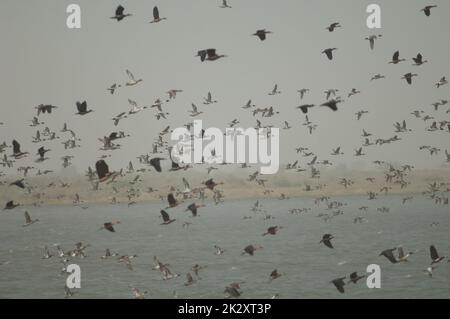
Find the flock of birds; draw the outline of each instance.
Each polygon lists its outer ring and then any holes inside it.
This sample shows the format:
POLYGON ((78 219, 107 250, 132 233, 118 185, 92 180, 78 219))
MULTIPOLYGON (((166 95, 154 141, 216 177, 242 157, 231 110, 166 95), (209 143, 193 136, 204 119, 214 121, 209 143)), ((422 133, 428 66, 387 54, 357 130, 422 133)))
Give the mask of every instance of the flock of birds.
MULTIPOLYGON (((95 163, 95 168, 88 167, 86 177, 91 184, 93 193, 100 191, 100 185, 105 185, 111 193, 111 204, 118 204, 117 197, 122 190, 118 182, 126 180, 127 176, 133 175, 131 180, 127 181, 130 186, 126 191, 129 206, 134 205, 143 192, 137 185, 142 184, 141 175, 150 172, 163 173, 161 162, 168 159, 162 154, 167 154, 171 163, 168 172, 188 171, 193 165, 175 162, 171 155, 171 147, 166 139, 172 130, 168 126, 155 137, 151 154, 142 154, 137 157, 141 168, 135 169, 133 161, 129 162, 128 167, 113 172, 105 161, 109 156, 105 152, 120 150, 119 140, 132 137, 123 131, 114 131, 100 139, 102 155, 95 163)), ((14 181, 4 180, 0 183, 8 187, 16 187, 35 199, 34 206, 45 204, 43 191, 27 181, 30 171, 36 170, 36 176, 51 175, 54 171, 42 167, 56 147, 55 141, 61 140, 65 151, 82 150, 81 138, 65 122, 59 133, 48 128, 39 129, 46 124, 41 117, 51 116, 58 111, 57 105, 41 104, 35 107, 37 113, 29 125, 38 129, 31 142, 39 145, 33 167, 21 165, 22 161, 34 155, 24 150, 18 140, 13 140, 11 146, 4 142, 0 145, 0 153, 4 154, 0 162, 3 167, 12 171, 15 167, 24 176, 14 181), (46 148, 51 141, 55 147, 46 148)), ((187 179, 182 177, 183 187, 169 186, 169 192, 161 191, 148 187, 145 191, 149 193, 159 193, 162 200, 168 203, 160 212, 163 226, 170 227, 176 220, 169 215, 170 209, 181 205, 195 217, 199 217, 198 212, 205 207, 205 199, 211 197, 216 205, 224 204, 224 191, 219 188, 223 183, 208 177, 202 184, 191 187, 187 179)), ((409 176, 414 167, 407 164, 394 164, 378 160, 372 162, 385 172, 385 185, 377 192, 367 192, 368 200, 375 200, 381 194, 386 194, 395 187, 406 189, 410 183, 409 176)), ((180 89, 168 89, 166 99, 158 99, 149 106, 142 106, 129 98, 130 109, 112 117, 112 124, 116 127, 126 120, 130 121, 146 110, 154 109, 156 120, 167 120, 170 115, 164 107, 184 92, 180 89)), ((334 165, 327 159, 320 160, 309 148, 300 146, 295 148, 295 152, 308 160, 305 167, 299 167, 299 160, 286 165, 285 170, 301 173, 310 173, 310 177, 320 180, 319 164, 323 167, 334 165)), ((368 147, 401 141, 399 135, 410 132, 406 120, 394 123, 394 136, 374 139, 372 133, 362 130, 363 144, 354 149, 354 156, 365 156, 364 150, 368 147)), ((450 133, 450 122, 442 118, 437 118, 439 114, 427 114, 422 110, 416 110, 410 114, 416 119, 425 122, 425 131, 450 133)), ((90 246, 79 242, 68 252, 57 246, 56 253, 44 248, 43 259, 59 258, 64 265, 63 271, 72 258, 86 258, 85 250, 90 246)), ((272 107, 259 108, 249 100, 242 108, 250 111, 250 115, 256 118, 256 128, 262 128, 270 136, 273 125, 263 125, 262 121, 281 113, 272 107)), ((437 205, 448 205, 449 184, 433 182, 423 194, 437 205)), ((327 196, 322 196, 316 199, 317 206, 324 205, 329 212, 318 215, 326 222, 341 215, 346 203, 333 200, 327 196)), ((324 91, 325 102, 318 104, 336 113, 339 109, 339 104, 344 102, 339 89, 331 88, 324 91)), ((402 247, 384 249, 380 254, 392 263, 406 262, 413 252, 405 254, 402 247)), ((136 77, 130 70, 126 70, 127 82, 123 84, 115 83, 106 89, 112 95, 125 88, 141 85, 144 79, 136 77)), ((336 278, 330 282, 343 294, 347 283, 356 283, 366 276, 353 272, 348 276, 336 278)), ((316 104, 303 104, 296 107, 306 116, 303 124, 311 135, 318 126, 309 117, 316 104)), ((262 187, 264 197, 275 191, 265 184, 270 182, 257 171, 248 176, 247 180, 257 187, 262 187)), ((213 62, 226 57, 213 48, 199 49, 196 56, 202 62, 213 62)), ((102 259, 115 259, 126 266, 129 270, 133 270, 133 260, 137 255, 120 255, 107 249, 102 259)), ((163 280, 169 280, 180 276, 170 270, 170 264, 163 263, 155 256, 153 270, 160 272, 163 280)), ((449 257, 440 256, 434 245, 430 245, 430 264, 424 271, 431 277, 437 264, 449 257)), ((93 116, 94 110, 89 107, 87 101, 76 101, 74 111, 76 116, 93 116)), ((206 267, 195 264, 186 275, 186 286, 194 284, 200 279, 199 272, 206 267)), ((226 286, 224 292, 226 297, 238 298, 242 293, 241 282, 233 282, 226 286)), ((118 6, 112 19, 122 23, 133 14, 118 6)), ((269 41, 274 32, 264 29, 260 29, 251 34, 261 41, 269 41)), ((243 247, 242 254, 252 256, 263 247, 257 244, 251 244, 243 247)), ((333 250, 333 234, 324 234, 319 243, 333 250)), ((121 221, 106 221, 100 228, 113 233, 121 221)), ((250 211, 254 213, 264 212, 264 219, 269 220, 275 218, 263 211, 261 202, 257 201, 250 211)), ((322 52, 329 61, 335 61, 337 48, 325 48, 322 52)), ((438 146, 424 145, 419 148, 429 152, 431 156, 439 155, 441 150, 438 146)), ((406 61, 397 49, 388 64, 396 65, 406 61)), ((168 19, 160 15, 159 8, 154 6, 152 23, 159 23, 168 19)), ((326 190, 327 185, 318 183, 317 185, 305 184, 304 191, 326 190)), ((270 226, 262 236, 275 236, 284 226, 270 226)), ((419 52, 412 60, 414 66, 422 66, 428 62, 419 52)), ((371 50, 375 50, 375 42, 383 37, 378 34, 366 37, 371 50)), ((419 74, 411 72, 401 76, 410 86, 419 74)), ((204 114, 194 103, 188 113, 191 118, 204 114)), ((66 155, 61 158, 63 168, 71 166, 74 155, 66 155)), ((10 199, 5 205, 4 210, 17 210, 21 205, 10 199)), ((40 219, 33 219, 26 210, 24 227, 34 225, 40 219)), ((338 22, 334 22, 325 28, 330 33, 344 27, 338 22)), ((343 178, 337 182, 346 188, 356 183, 353 179, 343 178)), ((448 84, 446 77, 442 75, 435 84, 437 90, 448 84)), ((87 209, 79 194, 73 196, 73 204, 87 209)), ((446 99, 431 103, 436 111, 449 103, 446 99)), ((204 99, 204 105, 217 103, 210 91, 204 99)), ((330 151, 330 155, 336 157, 344 154, 340 145, 330 151)), ((131 291, 136 298, 143 298, 147 292, 142 292, 134 286, 131 291)), ((285 275, 274 269, 268 276, 271 281, 285 275)), ((307 96, 310 90, 304 87, 298 90, 301 101, 307 96)), ((355 113, 357 122, 367 115, 369 110, 362 110, 355 113)), ((290 209, 290 214, 302 214, 310 210, 305 208, 290 209)), ((430 5, 421 10, 429 18, 435 5, 430 5)), ((347 99, 362 92, 354 88, 345 95, 347 99)), ((185 136, 185 149, 179 152, 186 151, 194 135, 185 136)), ((370 81, 379 81, 385 78, 381 73, 371 76, 370 81)), ((214 249, 216 255, 222 255, 227 251, 216 245, 214 249)), ((207 175, 220 168, 213 165, 206 166, 207 175)), ((267 95, 281 94, 277 84, 267 95)), ((66 297, 70 297, 75 293, 65 286, 66 297)), ((219 8, 230 9, 228 2, 224 0, 219 8)), ((375 183, 375 177, 367 176, 364 182, 375 183)), ((71 188, 71 184, 60 182, 59 188, 71 188)), ((353 223, 365 222, 365 217, 357 217, 353 223)), ((229 123, 230 127, 237 125, 240 120, 234 119, 229 123)), ((445 149, 445 161, 450 163, 450 154, 445 149)), ((412 200, 413 196, 403 197, 403 204, 412 200)), ((192 222, 182 222, 182 227, 187 229, 192 222)), ((293 127, 285 120, 283 130, 293 127)), ((388 212, 389 207, 380 207, 377 211, 388 212)), ((54 181, 46 187, 51 188, 59 187, 54 181)), ((290 199, 284 194, 280 194, 279 200, 290 199)), ((367 212, 368 206, 361 206, 358 210, 367 212)), ((189 131, 192 127, 192 121, 185 124, 189 131)), ((249 164, 242 164, 242 169, 250 169, 249 164)), ((208 139, 203 130, 200 137, 208 139)), ((255 215, 248 215, 243 219, 250 219, 255 215)), ((210 156, 215 158, 215 149, 210 156)), ((0 176, 8 176, 1 172, 0 176)))

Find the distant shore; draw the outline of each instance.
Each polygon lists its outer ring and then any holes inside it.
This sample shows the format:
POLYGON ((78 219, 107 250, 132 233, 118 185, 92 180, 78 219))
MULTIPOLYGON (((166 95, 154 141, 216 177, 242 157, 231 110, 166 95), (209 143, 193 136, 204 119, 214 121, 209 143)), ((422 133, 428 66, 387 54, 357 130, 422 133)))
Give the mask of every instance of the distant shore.
MULTIPOLYGON (((419 194, 430 190, 430 184, 438 183, 442 192, 450 191, 450 170, 442 169, 439 170, 419 170, 410 172, 405 180, 408 184, 402 189, 398 183, 386 183, 383 172, 377 171, 354 171, 340 174, 334 170, 325 173, 319 178, 310 178, 307 172, 283 171, 276 175, 259 175, 259 179, 264 181, 265 186, 258 184, 254 181, 249 181, 247 176, 253 172, 249 170, 245 176, 236 171, 226 174, 220 172, 210 175, 202 174, 202 179, 194 172, 165 173, 158 175, 152 174, 140 174, 139 182, 133 183, 133 179, 139 174, 133 173, 120 177, 113 183, 100 183, 98 190, 94 190, 95 181, 89 182, 86 177, 80 176, 69 178, 62 178, 46 176, 25 178, 25 183, 32 188, 28 190, 8 185, 13 181, 21 177, 11 177, 4 179, 0 189, 0 199, 2 203, 12 200, 22 205, 63 205, 74 204, 75 194, 79 195, 81 201, 79 205, 111 203, 114 197, 117 203, 129 204, 128 195, 133 193, 137 196, 131 196, 130 201, 137 202, 165 202, 168 193, 180 194, 184 189, 182 176, 188 180, 191 188, 202 187, 202 182, 213 177, 215 181, 224 183, 216 187, 224 196, 224 200, 278 198, 286 197, 291 198, 328 196, 366 196, 370 192, 384 196, 386 189, 388 194, 406 195, 411 194, 419 194), (340 182, 344 177, 354 183, 345 187, 340 182), (373 183, 367 180, 368 176, 374 179, 373 183), (171 191, 171 185, 176 189, 171 191), (63 187, 62 183, 69 184, 63 187), (153 191, 149 192, 150 187, 153 191)), ((212 191, 205 189, 206 200, 212 200, 212 191)))

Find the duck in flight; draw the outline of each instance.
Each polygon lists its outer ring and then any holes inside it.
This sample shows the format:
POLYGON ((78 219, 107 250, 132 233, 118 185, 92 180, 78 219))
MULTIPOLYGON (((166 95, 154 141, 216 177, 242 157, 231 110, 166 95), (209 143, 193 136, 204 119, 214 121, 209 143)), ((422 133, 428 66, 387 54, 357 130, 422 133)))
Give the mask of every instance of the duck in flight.
POLYGON ((129 78, 129 80, 126 84, 126 86, 134 86, 138 84, 144 80, 140 79, 136 80, 135 76, 133 74, 130 70, 127 69, 126 72, 129 78))
POLYGON ((334 248, 331 242, 332 239, 334 238, 333 235, 329 234, 324 234, 321 241, 318 243, 322 243, 326 246, 330 248, 334 248))
POLYGON ((31 225, 39 221, 39 219, 36 219, 32 220, 28 212, 29 211, 25 211, 24 213, 25 219, 25 224, 21 225, 24 227, 30 226, 31 225))
POLYGON ((123 6, 119 5, 116 10, 115 12, 115 16, 111 17, 111 19, 116 19, 118 22, 122 20, 127 17, 132 16, 132 14, 124 14, 124 10, 125 10, 123 6))
POLYGON ((169 205, 167 208, 171 208, 175 207, 179 205, 178 201, 177 201, 172 193, 169 193, 167 197, 167 198, 169 205))
POLYGON ((430 256, 432 261, 431 264, 432 265, 441 261, 446 258, 443 256, 439 256, 437 250, 434 245, 431 245, 430 248, 430 256))
POLYGON ((9 186, 16 186, 22 189, 25 189, 24 179, 23 178, 19 180, 17 180, 15 181, 10 183, 9 186))
POLYGON ((393 55, 392 60, 388 63, 391 64, 397 64, 401 62, 406 61, 405 59, 400 59, 399 56, 399 51, 396 51, 393 55))
POLYGON ((409 257, 414 253, 412 252, 408 252, 406 255, 402 247, 398 247, 397 249, 398 253, 398 262, 407 262, 409 257))
POLYGON ((395 257, 393 252, 396 250, 397 250, 397 248, 393 248, 391 249, 387 249, 383 251, 379 254, 379 256, 383 256, 387 258, 391 263, 398 263, 398 261, 395 257))
POLYGON ((417 74, 409 73, 405 74, 401 79, 405 79, 410 86, 412 83, 412 78, 418 76, 417 74))
POLYGON ((153 20, 149 23, 157 23, 163 21, 161 20, 166 20, 168 19, 164 17, 162 18, 160 17, 159 10, 157 6, 156 5, 153 9, 153 20))
POLYGON ((374 49, 375 41, 376 40, 382 37, 382 35, 373 35, 366 37, 365 40, 368 40, 370 45, 370 49, 372 50, 374 49))
POLYGON ((322 104, 321 105, 321 106, 325 106, 331 109, 331 110, 336 111, 338 110, 337 105, 338 103, 342 102, 341 100, 337 99, 333 99, 331 100, 326 102, 322 104))
POLYGON ((46 159, 45 154, 51 150, 49 149, 45 149, 43 145, 42 147, 39 148, 38 151, 39 158, 35 161, 40 162, 47 160, 49 158, 47 157, 46 159))
POLYGON ((305 104, 295 107, 299 109, 305 114, 309 113, 308 112, 308 109, 313 107, 316 105, 312 104, 305 104))
POLYGON ((167 225, 175 221, 177 219, 171 219, 169 215, 165 210, 161 210, 160 212, 161 216, 163 219, 163 223, 159 224, 162 225, 167 225))
POLYGON ((342 277, 335 279, 331 281, 336 288, 340 293, 344 293, 345 292, 344 288, 345 284, 344 279, 345 281, 346 277, 342 277))
POLYGON ((426 16, 429 17, 431 13, 431 9, 434 8, 438 7, 436 6, 438 5, 429 5, 427 6, 426 6, 422 9, 419 11, 423 11, 426 16))
POLYGON ((103 160, 98 160, 96 163, 96 171, 98 176, 99 182, 103 182, 114 176, 114 174, 110 172, 109 173, 109 168, 105 161, 103 160))
POLYGON ((329 32, 333 32, 336 28, 340 28, 341 26, 339 22, 334 22, 336 23, 333 23, 326 27, 325 29, 329 31, 329 32))
POLYGON ((52 113, 52 109, 57 108, 57 106, 49 105, 51 104, 43 105, 45 104, 41 104, 34 108, 38 109, 37 110, 37 116, 38 116, 42 113, 46 113, 50 114, 52 113))
POLYGON ((326 55, 329 60, 333 60, 333 51, 337 50, 337 48, 329 48, 327 49, 326 49, 321 52, 322 54, 326 54, 326 55))
POLYGON ((358 273, 356 272, 352 272, 350 275, 350 279, 348 283, 352 282, 352 283, 356 284, 359 280, 365 278, 365 276, 363 275, 358 275, 358 273))
POLYGON ((271 34, 273 32, 269 31, 265 30, 267 29, 259 29, 261 30, 257 30, 254 34, 251 35, 256 36, 262 41, 266 40, 266 36, 267 34, 271 34))
POLYGON ((274 95, 282 93, 280 92, 282 91, 278 91, 278 87, 276 83, 273 89, 270 93, 267 94, 270 95, 274 95))
POLYGON ((379 74, 374 75, 371 79, 371 81, 375 80, 384 79, 385 77, 386 76, 379 74))
POLYGON ((412 59, 414 62, 413 66, 419 66, 428 62, 427 60, 423 60, 423 57, 421 53, 418 53, 417 56, 412 58, 412 59))
POLYGON ((216 49, 212 48, 211 49, 207 49, 198 51, 197 55, 195 56, 199 56, 201 61, 201 62, 208 61, 215 61, 221 58, 228 57, 225 55, 219 55, 216 53, 216 49))
POLYGON ((443 77, 434 85, 438 88, 444 85, 448 84, 448 81, 447 81, 445 76, 443 77))
POLYGON ((25 157, 30 153, 28 152, 22 152, 21 149, 21 145, 15 140, 14 139, 12 143, 13 147, 13 154, 12 156, 16 159, 20 159, 25 157))
POLYGON ((114 221, 112 222, 108 222, 104 223, 102 227, 99 230, 105 229, 109 231, 110 232, 115 232, 114 224, 115 225, 122 223, 119 221, 114 221))
POLYGON ((162 171, 161 164, 161 160, 165 160, 164 158, 154 157, 156 158, 152 158, 149 163, 150 163, 151 166, 154 167, 157 172, 161 173, 162 171))
POLYGON ((80 115, 85 115, 91 112, 93 112, 93 110, 87 110, 87 102, 85 101, 81 102, 77 101, 76 104, 76 105, 78 112, 75 114, 80 115))
POLYGON ((186 211, 191 211, 192 215, 192 217, 196 217, 198 214, 198 208, 205 207, 205 206, 206 205, 193 203, 189 205, 185 210, 186 211))
POLYGON ((306 93, 310 91, 310 89, 304 88, 296 91, 299 93, 300 93, 300 99, 304 99, 302 98, 304 97, 306 93))
POLYGON ((283 229, 283 227, 281 226, 272 226, 268 228, 266 232, 261 235, 264 236, 271 234, 269 235, 276 235, 279 230, 283 229))
POLYGON ((249 245, 244 248, 242 253, 240 254, 242 255, 249 254, 247 255, 253 256, 255 251, 263 249, 264 248, 260 245, 249 245))

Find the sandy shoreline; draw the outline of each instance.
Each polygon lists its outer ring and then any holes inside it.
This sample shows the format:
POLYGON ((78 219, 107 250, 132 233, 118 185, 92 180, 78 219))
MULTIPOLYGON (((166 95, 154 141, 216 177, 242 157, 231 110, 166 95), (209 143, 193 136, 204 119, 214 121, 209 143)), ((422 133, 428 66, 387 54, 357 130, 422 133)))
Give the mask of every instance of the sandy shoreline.
MULTIPOLYGON (((283 171, 276 175, 267 175, 258 177, 264 180, 265 186, 247 180, 247 176, 253 172, 247 171, 245 175, 234 172, 227 174, 220 172, 209 175, 203 173, 201 178, 194 172, 164 173, 160 175, 148 174, 140 174, 140 180, 133 184, 133 180, 138 174, 134 173, 118 178, 116 182, 110 184, 102 183, 97 191, 93 191, 93 184, 84 177, 80 176, 70 178, 40 177, 29 177, 25 179, 26 185, 31 186, 31 190, 20 189, 15 186, 8 186, 11 182, 22 177, 10 177, 0 185, 0 200, 2 204, 12 199, 22 205, 65 205, 72 204, 77 193, 82 201, 79 205, 110 203, 115 196, 117 203, 129 203, 128 194, 133 193, 138 195, 131 197, 131 201, 137 202, 157 202, 166 201, 166 197, 169 192, 178 193, 183 192, 182 176, 188 180, 191 188, 200 187, 206 179, 211 178, 224 184, 216 187, 224 194, 224 200, 278 198, 283 194, 290 198, 330 196, 367 196, 367 192, 373 192, 383 196, 382 187, 388 187, 388 194, 396 194, 400 195, 417 194, 429 191, 429 185, 436 182, 440 185, 440 190, 444 192, 450 190, 450 170, 442 170, 419 170, 410 172, 405 180, 409 183, 406 188, 401 188, 399 184, 391 183, 386 183, 383 172, 378 171, 352 172, 340 175, 336 170, 324 172, 320 179, 310 178, 308 172, 298 173, 291 171, 283 171), (342 178, 353 180, 353 184, 347 187, 339 183, 342 178), (375 178, 374 182, 370 182, 365 179, 369 176, 375 178), (147 192, 149 187, 154 188, 154 192, 147 192), (62 182, 70 185, 62 188, 62 182), (170 186, 174 187, 176 191, 170 191, 170 186), (308 184, 311 190, 307 190, 308 184)), ((212 200, 212 191, 205 190, 206 200, 212 200)))

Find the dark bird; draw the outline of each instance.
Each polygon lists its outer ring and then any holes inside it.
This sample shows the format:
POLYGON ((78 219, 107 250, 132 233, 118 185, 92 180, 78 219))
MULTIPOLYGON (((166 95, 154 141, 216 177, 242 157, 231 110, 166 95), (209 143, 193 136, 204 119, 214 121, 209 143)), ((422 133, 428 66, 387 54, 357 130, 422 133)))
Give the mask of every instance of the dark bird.
POLYGON ((438 7, 436 6, 438 5, 429 5, 420 10, 421 11, 423 11, 426 16, 429 17, 431 13, 431 9, 434 8, 438 7))
POLYGON ((324 234, 321 241, 318 243, 322 243, 326 246, 330 248, 334 248, 331 242, 332 239, 334 238, 333 235, 329 234, 324 234))
POLYGON ((331 281, 340 293, 344 293, 345 292, 344 289, 345 284, 344 279, 346 279, 346 277, 340 277, 342 278, 338 278, 331 281))
POLYGON ((271 272, 270 277, 270 281, 274 280, 284 275, 283 273, 280 273, 276 270, 278 269, 275 269, 271 272))
POLYGON ((175 219, 171 219, 169 215, 166 211, 162 210, 161 209, 160 213, 163 219, 163 223, 160 224, 163 225, 167 225, 175 221, 175 219))
POLYGON ((308 113, 308 109, 315 106, 314 104, 303 104, 305 105, 297 106, 297 108, 301 109, 301 110, 304 114, 308 113))
POLYGON ((105 229, 111 232, 115 232, 114 225, 119 224, 120 224, 120 221, 115 221, 111 222, 107 222, 103 224, 103 226, 99 229, 102 230, 100 229, 105 229))
POLYGON ((39 221, 39 219, 32 220, 28 212, 26 210, 24 214, 25 218, 25 224, 22 226, 24 227, 28 226, 32 224, 34 224, 34 223, 39 221))
POLYGON ((46 153, 51 150, 49 149, 45 149, 43 146, 38 149, 38 155, 40 156, 38 160, 39 161, 43 161, 47 158, 45 158, 45 153, 46 153))
POLYGON ((4 209, 5 210, 9 210, 13 209, 18 206, 19 206, 19 204, 15 204, 14 201, 8 201, 5 206, 4 209))
POLYGON ((329 48, 327 49, 326 49, 321 52, 322 54, 326 54, 326 56, 327 56, 329 60, 333 60, 333 51, 338 49, 336 48, 329 48))
POLYGON ((175 198, 173 194, 171 193, 169 193, 167 197, 168 203, 169 203, 169 207, 167 208, 172 208, 178 206, 179 203, 178 202, 175 198))
POLYGON ((267 229, 267 232, 263 233, 262 236, 265 236, 270 234, 271 235, 276 235, 276 233, 280 230, 284 228, 281 226, 272 226, 267 229))
POLYGON ((160 161, 165 159, 163 158, 152 158, 150 161, 150 165, 154 167, 157 172, 162 172, 161 165, 160 161))
POLYGON ((78 112, 75 114, 81 115, 85 115, 91 112, 94 112, 91 110, 87 110, 87 102, 85 101, 81 102, 77 101, 76 104, 78 112))
POLYGON ((217 55, 216 51, 217 50, 212 48, 210 49, 202 50, 198 51, 197 55, 195 56, 199 56, 202 62, 206 61, 204 60, 210 61, 214 61, 224 57, 226 57, 226 55, 217 55))
POLYGON ((430 248, 430 252, 431 260, 432 260, 431 264, 434 264, 439 262, 443 260, 445 257, 439 255, 437 251, 437 250, 434 245, 431 245, 430 248))
POLYGON ((329 108, 334 111, 338 111, 337 104, 341 102, 342 101, 333 99, 331 100, 326 102, 322 104, 321 105, 321 106, 325 106, 329 108))
POLYGON ((21 151, 21 147, 19 143, 15 140, 14 139, 12 143, 13 145, 13 155, 12 155, 15 159, 19 159, 24 157, 30 153, 28 152, 23 152, 21 151))
POLYGON ((46 104, 48 105, 41 104, 40 105, 36 107, 37 111, 37 116, 39 116, 41 112, 42 113, 47 113, 51 114, 53 108, 57 108, 57 107, 52 105, 46 104))
POLYGON ((384 256, 392 263, 397 263, 398 261, 395 257, 393 252, 396 250, 397 250, 397 248, 393 248, 391 249, 387 249, 383 251, 378 255, 380 256, 384 256))
POLYGON ((421 53, 418 53, 417 56, 412 58, 412 59, 414 62, 413 66, 414 65, 419 66, 423 64, 428 62, 427 60, 423 60, 423 57, 421 53))
POLYGON ((347 283, 353 282, 355 285, 357 282, 357 281, 363 278, 365 278, 364 274, 363 276, 362 274, 361 276, 356 273, 358 272, 352 272, 350 275, 350 281, 347 283))
POLYGON ((400 59, 399 56, 399 51, 397 51, 393 54, 392 61, 389 62, 389 64, 397 64, 403 61, 405 61, 405 59, 400 59))
POLYGON ((17 180, 9 184, 9 186, 16 186, 22 189, 26 188, 25 187, 24 182, 23 184, 24 179, 19 179, 21 180, 17 180))
POLYGON ((125 10, 123 6, 119 5, 116 10, 115 12, 115 16, 111 17, 111 19, 116 19, 118 22, 122 20, 126 17, 133 15, 131 14, 124 14, 124 10, 125 10))
POLYGON ((100 160, 96 162, 96 170, 99 180, 99 182, 103 182, 107 180, 107 179, 113 174, 109 172, 109 168, 105 161, 104 160, 100 160))
POLYGON ((205 182, 204 183, 207 188, 211 190, 214 190, 215 186, 223 184, 224 183, 216 183, 212 180, 214 179, 210 179, 205 182))
POLYGON ((329 32, 333 32, 336 28, 340 28, 341 26, 339 22, 336 22, 331 24, 327 27, 326 28, 329 32))
POLYGON ((189 205, 185 211, 191 211, 192 215, 192 217, 196 217, 198 214, 198 208, 204 207, 204 205, 200 205, 193 203, 189 205))
POLYGON ((248 254, 252 256, 253 256, 255 251, 258 250, 263 249, 263 247, 259 245, 249 245, 244 248, 242 253, 241 254, 241 255, 248 254))
POLYGON ((254 34, 251 35, 257 36, 261 41, 264 41, 266 39, 266 35, 273 33, 270 31, 265 30, 267 29, 259 29, 261 30, 257 30, 254 34))
POLYGON ((164 20, 168 19, 164 17, 162 18, 160 17, 158 8, 156 5, 153 9, 153 21, 149 22, 152 23, 157 23, 163 20, 164 20))
POLYGON ((402 78, 403 79, 405 79, 410 86, 412 83, 412 78, 416 76, 417 76, 417 74, 409 73, 405 74, 402 78))

